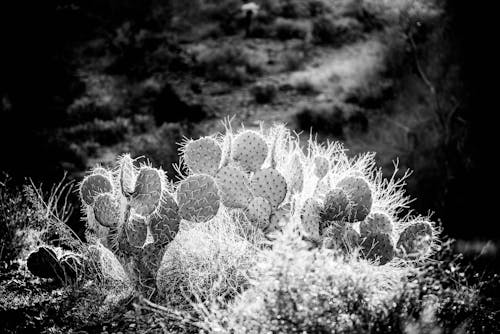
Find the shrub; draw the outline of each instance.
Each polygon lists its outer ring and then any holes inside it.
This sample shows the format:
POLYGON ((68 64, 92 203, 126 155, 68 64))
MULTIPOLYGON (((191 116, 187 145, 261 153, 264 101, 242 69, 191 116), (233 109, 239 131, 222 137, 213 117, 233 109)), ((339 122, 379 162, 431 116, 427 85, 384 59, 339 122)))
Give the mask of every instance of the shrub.
POLYGON ((130 120, 128 118, 118 117, 112 120, 107 120, 95 119, 91 122, 83 123, 64 130, 66 139, 70 142, 77 142, 83 139, 88 141, 92 141, 104 146, 105 145, 113 145, 122 141, 123 141, 130 132, 132 128, 130 120))
POLYGON ((278 18, 275 23, 274 26, 276 37, 281 40, 298 39, 305 39, 309 32, 309 28, 307 23, 295 21, 288 19, 278 18))
POLYGON ((319 132, 324 133, 337 138, 343 138, 347 131, 358 132, 365 132, 368 128, 368 120, 364 114, 363 110, 355 106, 349 104, 337 103, 333 104, 327 103, 318 103, 304 106, 296 113, 295 118, 298 128, 304 130, 316 129, 319 132))
POLYGON ((260 75, 264 70, 264 61, 261 54, 244 50, 239 47, 232 45, 227 45, 215 50, 207 50, 198 56, 198 64, 199 69, 212 79, 226 81, 235 84, 241 84, 252 79, 253 75, 260 75))
POLYGON ((295 81, 293 84, 293 86, 298 93, 305 95, 316 95, 320 93, 319 87, 315 84, 311 78, 307 76, 303 76, 295 81))
POLYGON ((350 43, 360 38, 362 34, 362 28, 358 21, 352 18, 346 17, 338 18, 326 15, 324 15, 317 18, 313 21, 313 26, 312 31, 313 41, 318 44, 326 44, 334 46, 339 46, 348 43, 350 43))
POLYGON ((277 93, 277 89, 275 85, 273 84, 257 84, 252 88, 251 92, 254 97, 255 101, 260 104, 264 104, 272 102, 275 98, 277 93))
POLYGON ((327 250, 309 250, 302 244, 290 243, 285 239, 277 241, 272 250, 260 252, 258 260, 259 266, 253 268, 251 274, 254 279, 250 288, 237 297, 226 309, 215 309, 205 317, 207 330, 220 333, 228 333, 233 330, 239 333, 320 333, 343 332, 362 332, 381 315, 386 313, 391 306, 394 298, 402 293, 408 268, 373 268, 366 262, 345 258, 327 250))
POLYGON ((466 271, 459 263, 459 256, 453 251, 451 242, 447 243, 434 259, 418 270, 403 266, 388 268, 373 268, 367 263, 326 250, 308 249, 303 243, 293 242, 284 235, 275 243, 273 249, 261 251, 257 259, 259 266, 254 267, 250 273, 253 279, 249 288, 226 305, 213 304, 211 308, 198 311, 203 315, 205 331, 221 333, 260 333, 264 332, 285 333, 376 333, 465 332, 498 332, 498 320, 487 295, 488 289, 497 288, 497 276, 485 278, 478 282, 466 278, 466 271))
POLYGON ((30 206, 22 190, 9 184, 12 181, 5 175, 0 182, 0 244, 2 245, 0 249, 0 264, 8 263, 16 259, 27 247, 26 243, 28 238, 26 229, 29 227, 32 220, 36 218, 36 213, 33 207, 30 206))
POLYGON ((284 65, 284 70, 288 72, 292 71, 296 71, 299 70, 304 62, 305 57, 305 53, 301 51, 293 50, 286 52, 282 57, 282 61, 284 65))

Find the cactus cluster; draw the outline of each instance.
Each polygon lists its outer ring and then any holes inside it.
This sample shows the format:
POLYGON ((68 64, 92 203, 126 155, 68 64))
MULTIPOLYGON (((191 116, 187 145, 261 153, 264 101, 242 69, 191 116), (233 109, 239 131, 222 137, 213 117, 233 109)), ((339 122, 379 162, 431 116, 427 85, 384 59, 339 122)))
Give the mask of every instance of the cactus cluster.
MULTIPOLYGON (((409 202, 402 189, 404 183, 393 178, 386 180, 375 166, 373 155, 367 154, 354 158, 348 158, 340 143, 328 143, 324 147, 311 138, 306 149, 301 149, 300 140, 281 125, 265 130, 242 129, 235 133, 227 126, 226 134, 187 140, 181 145, 180 154, 183 169, 178 168, 180 181, 176 183, 167 181, 164 171, 144 164, 139 165, 128 155, 121 156, 113 168, 96 167, 81 182, 80 195, 87 224, 87 238, 94 247, 92 252, 103 268, 121 267, 112 269, 121 277, 125 272, 130 281, 144 285, 155 284, 155 279, 167 247, 179 231, 181 220, 201 225, 215 218, 221 212, 237 213, 255 231, 272 239, 285 225, 298 222, 299 235, 314 247, 333 248, 352 255, 359 254, 380 265, 400 259, 407 262, 426 258, 436 247, 436 226, 426 217, 414 217, 402 215, 409 202)), ((53 259, 44 260, 54 264, 53 259)))
MULTIPOLYGON (((186 165, 189 175, 186 180, 194 177, 198 178, 202 177, 211 184, 209 193, 213 194, 210 206, 205 206, 198 203, 193 203, 196 212, 200 212, 202 206, 211 212, 206 218, 212 218, 216 213, 219 200, 221 205, 227 210, 243 210, 251 223, 260 230, 266 230, 270 227, 272 217, 284 200, 287 194, 288 183, 282 173, 272 166, 265 166, 265 162, 273 151, 270 147, 264 135, 257 131, 244 129, 233 135, 229 129, 227 133, 219 142, 211 137, 205 137, 195 140, 190 140, 183 144, 182 153, 182 160, 186 165), (203 168, 194 166, 200 158, 203 163, 203 168)), ((296 180, 297 185, 301 180, 296 180)))
MULTIPOLYGON (((179 224, 181 219, 179 207, 170 190, 163 171, 146 165, 135 166, 132 158, 128 154, 120 157, 114 169, 108 170, 101 167, 95 169, 82 180, 80 187, 80 194, 87 223, 87 238, 93 244, 101 244, 111 251, 117 261, 106 260, 110 263, 118 263, 127 270, 130 278, 137 283, 143 284, 154 279, 164 249, 169 242, 173 240, 179 228, 179 224), (154 261, 149 260, 154 257, 154 261)), ((102 255, 96 257, 109 259, 110 255, 102 254, 104 248, 97 248, 93 251, 102 255)))
MULTIPOLYGON (((392 194, 386 189, 386 195, 382 186, 392 184, 381 180, 379 171, 372 171, 375 175, 372 179, 348 165, 349 173, 335 175, 336 170, 324 170, 334 164, 341 164, 342 156, 333 157, 331 162, 325 162, 326 158, 318 155, 313 161, 312 171, 319 180, 329 178, 326 182, 327 186, 318 182, 312 196, 303 201, 299 214, 301 224, 305 235, 309 240, 326 248, 333 248, 351 254, 357 251, 366 258, 381 265, 385 264, 397 258, 407 261, 422 259, 430 255, 436 245, 436 229, 433 223, 422 217, 412 218, 407 216, 398 222, 395 218, 397 212, 388 213, 374 206, 381 206, 378 202, 388 201, 387 197, 392 196, 396 198, 403 195, 400 189, 392 194)), ((386 211, 397 211, 389 206, 386 211)), ((405 203, 400 203, 400 207, 405 207, 405 203)))

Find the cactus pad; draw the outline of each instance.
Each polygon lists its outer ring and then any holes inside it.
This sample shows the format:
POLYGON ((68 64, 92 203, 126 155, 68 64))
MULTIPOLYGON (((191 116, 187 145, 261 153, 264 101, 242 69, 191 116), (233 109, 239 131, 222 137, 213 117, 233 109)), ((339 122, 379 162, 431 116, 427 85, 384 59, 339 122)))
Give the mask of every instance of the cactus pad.
POLYGON ((118 202, 115 198, 111 193, 105 193, 98 195, 95 199, 93 207, 95 219, 103 226, 108 227, 115 227, 119 225, 120 219, 120 207, 118 202))
POLYGON ((323 232, 323 247, 330 249, 339 249, 346 253, 352 252, 355 248, 359 246, 360 242, 360 237, 357 231, 345 222, 341 221, 332 222, 323 232))
POLYGON ((222 150, 219 168, 221 168, 227 166, 231 160, 232 140, 232 134, 228 131, 225 136, 222 145, 222 150))
POLYGON ((100 174, 93 174, 84 178, 81 184, 80 191, 80 195, 83 202, 88 205, 91 206, 94 202, 96 196, 103 193, 113 193, 113 188, 111 180, 107 176, 100 174))
POLYGON ((266 158, 268 153, 268 147, 266 142, 261 135, 254 131, 246 130, 237 135, 234 140, 231 155, 232 159, 240 165, 245 171, 254 172, 260 169, 266 158))
POLYGON ((149 223, 150 229, 154 239, 154 243, 160 245, 164 245, 173 240, 179 229, 179 224, 181 219, 178 213, 178 206, 174 199, 170 194, 166 194, 161 202, 159 210, 157 214, 150 216, 149 223))
POLYGON ((140 262, 142 265, 140 269, 145 268, 147 272, 143 274, 147 276, 155 276, 157 272, 163 256, 164 251, 164 247, 155 243, 152 243, 145 245, 141 252, 140 262))
POLYGON ((62 268, 58 260, 56 251, 52 247, 44 246, 39 246, 36 250, 29 254, 27 261, 27 267, 32 274, 39 277, 44 278, 53 278, 55 279, 62 276, 63 274, 62 268))
POLYGON ((367 217, 371 210, 372 204, 372 192, 368 182, 364 178, 358 177, 350 176, 341 180, 337 185, 337 187, 343 190, 346 194, 351 204, 350 208, 349 217, 348 217, 350 222, 362 221, 367 217))
POLYGON ((138 248, 143 247, 146 242, 148 231, 146 219, 138 214, 132 213, 128 221, 126 222, 124 227, 128 243, 132 246, 138 248))
POLYGON ((389 216, 382 212, 373 212, 368 215, 366 219, 360 223, 360 232, 361 236, 365 237, 373 233, 384 233, 392 236, 393 230, 393 224, 389 216))
POLYGON ((389 262, 394 258, 395 252, 394 243, 392 239, 388 234, 382 233, 376 233, 368 235, 361 243, 362 248, 362 252, 366 258, 372 260, 377 261, 378 259, 380 266, 389 262))
POLYGON ((293 193, 297 193, 303 191, 304 179, 304 169, 299 154, 296 153, 292 156, 288 170, 290 171, 288 183, 290 191, 293 193))
POLYGON ((427 255, 431 251, 431 247, 433 242, 433 229, 431 224, 427 222, 421 221, 412 224, 408 226, 402 231, 397 244, 397 249, 402 251, 407 256, 416 258, 427 255))
POLYGON ((143 166, 140 170, 137 178, 133 195, 130 203, 131 207, 135 209, 136 213, 142 215, 147 216, 154 212, 159 207, 162 190, 162 178, 161 171, 151 167, 143 166))
POLYGON ((220 164, 222 152, 217 141, 210 137, 204 137, 187 143, 183 150, 183 159, 191 173, 198 174, 207 174, 213 176, 215 176, 220 164))
POLYGON ((349 202, 348 198, 346 194, 342 189, 338 188, 334 188, 328 192, 325 196, 323 209, 321 213, 321 217, 323 221, 337 221, 344 220, 348 215, 348 210, 349 202))
POLYGON ((272 207, 268 200, 262 197, 255 197, 248 206, 247 211, 247 216, 251 222, 253 222, 257 227, 261 228, 265 228, 269 225, 270 221, 270 217, 272 212, 272 207))
POLYGON ((327 158, 323 156, 316 156, 314 159, 314 174, 320 179, 321 179, 326 176, 329 170, 330 166, 329 162, 327 158))
POLYGON ((253 196, 250 190, 249 183, 247 176, 245 173, 236 167, 232 166, 225 166, 220 169, 216 177, 216 181, 219 188, 222 202, 225 206, 233 208, 246 208, 252 199, 253 196))
POLYGON ((267 199, 273 208, 275 209, 282 203, 286 196, 287 190, 287 186, 286 181, 282 174, 276 170, 271 168, 267 168, 256 172, 253 176, 250 183, 250 187, 252 192, 255 196, 263 197, 267 199))
POLYGON ((177 200, 179 207, 179 213, 182 218, 189 221, 198 222, 205 222, 211 219, 217 214, 220 204, 219 190, 215 181, 211 176, 203 174, 193 175, 180 182, 177 191, 177 200))
POLYGON ((305 201, 300 211, 300 217, 303 228, 306 236, 315 240, 319 240, 321 233, 320 224, 321 220, 320 216, 321 210, 321 205, 316 199, 310 198, 305 201))
POLYGON ((119 173, 121 190, 123 195, 128 197, 133 193, 135 189, 136 179, 137 177, 135 168, 133 164, 133 159, 127 154, 120 159, 119 164, 119 173))

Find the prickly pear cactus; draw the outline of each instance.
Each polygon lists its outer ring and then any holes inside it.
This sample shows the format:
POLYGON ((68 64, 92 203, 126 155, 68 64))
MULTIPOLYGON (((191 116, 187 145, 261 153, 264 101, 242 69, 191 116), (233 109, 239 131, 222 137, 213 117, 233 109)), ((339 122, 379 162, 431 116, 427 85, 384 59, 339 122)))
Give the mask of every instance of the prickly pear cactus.
POLYGON ((143 275, 151 277, 155 277, 162 259, 165 249, 165 248, 155 243, 148 244, 141 250, 139 275, 143 275))
POLYGON ((130 204, 133 209, 135 209, 136 213, 142 215, 147 216, 153 213, 159 206, 162 192, 163 182, 163 174, 160 170, 146 166, 141 167, 136 181, 134 190, 130 204))
POLYGON ((105 193, 98 195, 95 199, 93 207, 94 213, 95 218, 98 223, 105 227, 116 227, 119 225, 121 216, 120 209, 120 205, 117 199, 110 193, 105 193))
POLYGON ((405 257, 416 258, 423 257, 431 252, 434 237, 433 234, 434 229, 430 223, 424 221, 420 221, 411 224, 404 229, 399 237, 397 245, 397 249, 403 253, 405 257))
POLYGON ((351 205, 350 206, 349 214, 348 218, 350 222, 362 221, 367 217, 371 210, 373 199, 372 195, 372 191, 369 184, 365 178, 353 176, 349 176, 339 181, 336 187, 343 190, 347 196, 351 205))
POLYGON ((125 223, 124 228, 128 243, 132 246, 137 248, 141 248, 145 245, 147 238, 148 233, 148 229, 146 219, 142 216, 138 214, 132 213, 129 218, 129 220, 125 223))
POLYGON ((330 166, 329 160, 326 157, 322 156, 316 156, 314 159, 314 173, 318 179, 320 179, 324 178, 327 174, 329 170, 330 166))
POLYGON ((383 233, 373 233, 364 238, 361 244, 362 248, 362 252, 365 257, 370 260, 374 261, 378 261, 381 266, 389 262, 393 259, 395 255, 395 251, 394 242, 391 236, 387 234, 383 233))
POLYGON ((340 221, 346 219, 348 216, 349 200, 346 194, 342 189, 338 188, 334 188, 328 192, 325 196, 323 209, 321 213, 321 219, 324 221, 340 221))
POLYGON ((248 206, 247 211, 247 216, 251 222, 255 224, 258 228, 265 229, 270 223, 270 218, 272 211, 272 207, 268 200, 262 197, 255 197, 248 206))
POLYGON ((164 246, 173 240, 179 229, 179 225, 181 218, 178 211, 179 211, 178 206, 171 194, 165 194, 157 214, 150 216, 149 223, 150 228, 155 244, 164 246))
POLYGON ((299 153, 295 153, 292 157, 289 163, 289 167, 288 168, 289 172, 288 183, 290 192, 294 193, 298 193, 302 192, 304 184, 304 169, 299 153))
POLYGON ((62 269, 59 263, 57 254, 54 248, 47 246, 40 246, 34 251, 30 253, 27 259, 27 266, 30 272, 34 275, 43 278, 52 278, 56 279, 62 275, 62 269))
POLYGON ((301 237, 309 247, 335 248, 349 256, 363 256, 378 264, 394 265, 394 256, 413 264, 429 256, 436 247, 437 232, 433 224, 426 221, 427 217, 400 216, 408 207, 410 201, 402 188, 406 176, 401 179, 385 179, 376 166, 373 154, 362 154, 356 157, 348 157, 342 145, 334 142, 318 143, 312 135, 304 148, 298 137, 281 125, 255 131, 245 130, 233 133, 230 124, 225 124, 227 133, 186 141, 181 151, 182 158, 189 172, 188 176, 180 175, 181 180, 178 184, 168 183, 162 170, 146 166, 135 167, 133 158, 128 155, 122 156, 112 171, 99 167, 83 180, 80 191, 91 242, 113 255, 136 286, 155 283, 154 277, 158 275, 159 260, 173 261, 165 251, 173 241, 182 223, 183 228, 201 227, 211 219, 233 218, 237 222, 246 217, 257 229, 247 229, 251 233, 258 229, 257 238, 264 236, 272 243, 282 235, 286 237, 301 237), (222 205, 221 215, 217 214, 222 205), (398 240, 396 248, 393 240, 398 240))
POLYGON ((203 137, 203 138, 188 141, 183 148, 183 153, 182 157, 184 162, 192 174, 209 174, 207 175, 215 176, 221 161, 222 151, 216 140, 210 137, 203 137))
POLYGON ((180 183, 177 189, 177 200, 179 207, 179 215, 186 220, 196 222, 205 222, 213 218, 217 214, 220 204, 219 190, 215 181, 211 176, 202 174, 197 175, 193 175, 180 182, 180 183))
POLYGON ((135 186, 137 177, 137 173, 134 166, 133 160, 129 154, 124 154, 126 155, 122 156, 118 162, 119 168, 120 187, 123 195, 127 197, 131 196, 135 190, 135 186))
POLYGON ((319 240, 322 232, 321 229, 321 220, 320 216, 322 208, 321 203, 317 200, 312 198, 308 198, 304 203, 300 211, 300 219, 305 235, 309 238, 313 240, 319 240))
POLYGON ((324 229, 322 237, 323 243, 323 247, 330 249, 337 249, 347 254, 351 253, 352 251, 360 245, 360 237, 356 230, 353 229, 350 225, 343 221, 333 221, 324 229))
POLYGON ((254 172, 260 169, 266 158, 268 153, 268 145, 262 136, 257 132, 249 130, 245 130, 237 135, 234 140, 233 144, 232 155, 231 153, 232 160, 239 164, 246 172, 254 172))
POLYGON ((80 196, 82 200, 85 204, 90 206, 93 205, 95 199, 99 194, 108 193, 113 193, 113 188, 112 181, 106 175, 100 174, 92 174, 86 177, 85 177, 81 184, 80 189, 80 196))
POLYGON ((246 208, 249 204, 253 197, 251 192, 248 178, 246 174, 237 167, 229 165, 221 168, 216 175, 216 182, 219 188, 222 202, 225 206, 232 208, 246 208))
POLYGON ((377 233, 384 233, 392 236, 393 230, 393 223, 390 217, 386 213, 380 212, 373 212, 368 215, 366 219, 360 223, 360 233, 362 237, 366 237, 370 234, 377 233))
POLYGON ((228 130, 223 140, 222 145, 221 159, 219 167, 220 168, 227 166, 230 162, 231 161, 232 143, 232 135, 230 131, 228 130))
POLYGON ((286 196, 287 190, 287 185, 286 180, 282 174, 276 170, 271 168, 267 168, 256 172, 251 179, 250 185, 252 193, 256 196, 262 197, 266 198, 274 209, 275 209, 282 203, 286 196))

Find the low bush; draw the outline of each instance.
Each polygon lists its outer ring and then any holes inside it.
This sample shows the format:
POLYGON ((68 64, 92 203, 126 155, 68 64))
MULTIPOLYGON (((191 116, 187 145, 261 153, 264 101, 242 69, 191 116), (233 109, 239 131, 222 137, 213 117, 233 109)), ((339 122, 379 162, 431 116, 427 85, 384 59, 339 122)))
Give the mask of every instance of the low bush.
POLYGON ((488 296, 489 290, 497 287, 497 276, 483 277, 481 283, 467 277, 452 246, 453 242, 448 242, 439 253, 419 270, 414 270, 409 267, 373 268, 367 263, 326 250, 308 249, 303 245, 284 238, 275 243, 274 248, 260 253, 259 264, 251 272, 253 279, 249 288, 226 305, 214 304, 207 312, 200 309, 204 320, 204 329, 210 332, 227 333, 234 331, 244 333, 261 333, 265 332, 284 333, 388 333, 483 332, 495 332, 499 330, 498 317, 492 307, 497 301, 488 296))
POLYGON ((264 70, 264 60, 261 54, 256 52, 252 52, 233 45, 227 45, 215 50, 207 50, 198 56, 198 68, 211 79, 225 81, 235 84, 243 84, 244 82, 251 81, 254 76, 262 74, 264 70))
POLYGON ((291 50, 287 52, 282 56, 282 61, 284 65, 284 70, 288 72, 295 71, 301 69, 306 57, 305 52, 297 50, 291 50))
POLYGON ((363 109, 353 105, 342 103, 337 103, 333 104, 327 103, 320 103, 318 104, 312 104, 303 106, 295 115, 295 119, 298 129, 308 131, 311 129, 317 129, 317 131, 338 138, 342 138, 349 133, 356 133, 368 131, 368 120, 363 109))
POLYGON ((36 217, 36 212, 34 208, 30 206, 22 189, 11 185, 9 177, 4 175, 0 181, 0 268, 18 258, 27 247, 27 243, 29 239, 27 233, 27 229, 36 217))
POLYGON ((255 101, 260 104, 262 104, 271 103, 275 98, 277 94, 277 89, 276 85, 272 84, 258 84, 253 87, 252 88, 251 92, 253 96, 255 101))
POLYGON ((303 244, 290 244, 285 241, 278 241, 272 250, 261 252, 258 265, 252 273, 253 280, 250 288, 235 299, 227 309, 215 309, 207 317, 207 330, 222 333, 229 333, 233 330, 242 333, 304 333, 363 332, 369 330, 370 324, 390 309, 394 298, 402 293, 404 279, 407 273, 407 268, 372 267, 366 262, 344 258, 332 251, 308 250, 303 244))
POLYGON ((307 23, 303 22, 296 21, 288 19, 278 18, 274 24, 274 28, 276 37, 281 40, 298 39, 302 39, 302 40, 306 38, 309 32, 309 27, 307 23))
POLYGON ((324 15, 315 19, 313 22, 312 34, 313 40, 316 44, 323 44, 335 46, 340 46, 347 43, 351 43, 362 36, 362 27, 359 22, 355 19, 347 17, 341 17, 339 18, 328 15, 324 15))

